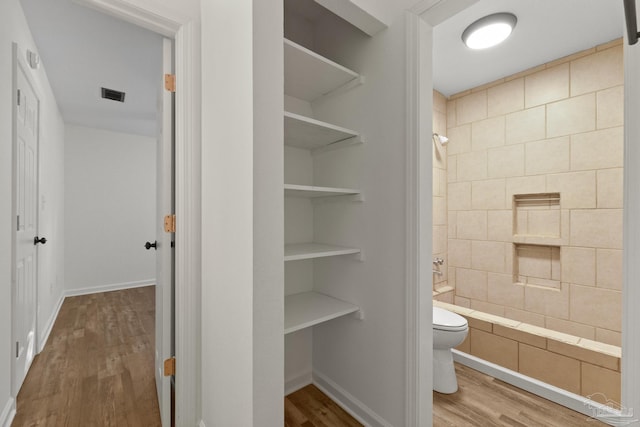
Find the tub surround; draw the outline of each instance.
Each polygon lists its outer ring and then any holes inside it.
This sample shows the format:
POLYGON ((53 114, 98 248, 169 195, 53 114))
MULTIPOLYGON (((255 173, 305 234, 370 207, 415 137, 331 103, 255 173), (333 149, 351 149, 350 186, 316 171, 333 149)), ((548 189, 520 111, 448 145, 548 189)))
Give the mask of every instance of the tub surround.
POLYGON ((446 259, 446 272, 441 276, 434 275, 434 290, 436 299, 585 339, 620 346, 621 332, 623 87, 622 42, 616 40, 453 96, 446 103, 446 117, 442 117, 442 98, 434 94, 434 132, 442 133, 442 122, 446 123, 447 147, 434 147, 434 255, 446 259), (439 182, 444 169, 447 176, 447 183, 439 182), (445 291, 448 286, 455 289, 453 295, 445 291), (446 216, 442 211, 442 204, 447 205, 446 216))
POLYGON ((443 308, 465 317, 469 325, 469 333, 467 339, 456 349, 531 377, 586 397, 598 393, 603 393, 609 399, 620 402, 620 366, 621 351, 620 347, 610 345, 490 314, 455 305, 434 301, 434 306, 443 308))

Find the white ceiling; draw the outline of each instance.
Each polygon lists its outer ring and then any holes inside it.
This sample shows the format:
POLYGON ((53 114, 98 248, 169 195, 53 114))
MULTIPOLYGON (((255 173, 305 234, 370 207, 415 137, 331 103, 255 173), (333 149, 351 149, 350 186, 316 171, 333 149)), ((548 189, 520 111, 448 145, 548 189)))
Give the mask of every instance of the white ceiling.
MULTIPOLYGON (((156 102, 162 77, 161 66, 161 36, 66 0, 20 0, 65 121, 69 123, 151 136, 156 134, 156 102), (99 98, 102 86, 126 92, 125 104, 99 98)), ((623 28, 622 0, 480 0, 470 7, 434 28, 434 88, 448 96, 622 36, 623 28), (513 12, 519 19, 511 37, 504 44, 482 51, 472 51, 463 45, 460 36, 468 24, 486 15, 502 11, 513 12)), ((318 13, 310 8, 310 15, 318 13)))
POLYGON ((447 96, 466 90, 594 46, 623 36, 624 24, 623 4, 621 0, 479 0, 478 2, 434 28, 434 60, 433 69, 434 87, 447 96), (479 18, 498 12, 511 12, 517 16, 518 22, 511 36, 501 45, 482 51, 474 51, 466 47, 461 40, 461 34, 467 26, 479 18))
POLYGON ((149 136, 156 136, 157 96, 160 90, 162 81, 162 36, 74 3, 70 0, 20 0, 23 8, 64 120, 68 123, 149 136), (101 99, 101 87, 127 92, 124 103, 101 99))

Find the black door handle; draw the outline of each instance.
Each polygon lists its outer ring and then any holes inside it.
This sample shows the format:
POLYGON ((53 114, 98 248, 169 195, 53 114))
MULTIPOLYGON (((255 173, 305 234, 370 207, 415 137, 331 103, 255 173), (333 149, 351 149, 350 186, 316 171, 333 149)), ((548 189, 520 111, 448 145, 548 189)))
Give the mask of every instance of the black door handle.
POLYGON ((157 249, 157 241, 152 242, 154 243, 146 242, 144 246, 148 250, 153 247, 156 251, 157 249))
POLYGON ((37 245, 38 243, 45 244, 47 241, 47 239, 43 237, 41 238, 40 239, 37 235, 35 238, 34 236, 34 245, 37 245))

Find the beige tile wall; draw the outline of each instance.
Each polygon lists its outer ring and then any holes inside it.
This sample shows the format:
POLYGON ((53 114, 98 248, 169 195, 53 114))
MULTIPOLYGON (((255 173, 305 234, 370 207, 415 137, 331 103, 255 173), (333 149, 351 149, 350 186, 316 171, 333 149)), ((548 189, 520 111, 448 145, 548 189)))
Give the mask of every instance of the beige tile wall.
POLYGON ((621 348, 570 334, 558 332, 510 319, 489 314, 484 310, 476 310, 438 302, 433 304, 464 316, 469 324, 469 333, 466 339, 457 349, 480 358, 583 396, 591 396, 595 400, 605 404, 604 397, 620 403, 621 385, 620 360, 621 348))
MULTIPOLYGON (((441 258, 446 261, 442 266, 434 267, 443 273, 440 275, 433 273, 434 297, 444 301, 453 301, 453 289, 448 287, 448 242, 449 226, 447 194, 448 180, 448 160, 447 145, 443 146, 432 140, 433 156, 433 258, 441 258)), ((447 99, 437 91, 433 91, 433 132, 450 137, 447 133, 447 99)))
MULTIPOLYGON (((622 43, 617 40, 445 99, 439 93, 434 93, 434 131, 448 136, 451 140, 445 150, 434 147, 434 198, 434 245, 440 252, 434 255, 446 259, 443 277, 434 277, 436 284, 444 282, 455 289, 453 296, 447 298, 458 304, 605 343, 620 345, 622 218, 623 116, 623 84, 622 43), (560 193, 559 206, 545 210, 514 209, 514 195, 560 193), (445 231, 449 242, 441 242, 445 231)), ((582 374, 587 380, 598 375, 599 370, 568 363, 554 356, 555 360, 574 375, 582 374)), ((520 349, 520 358, 539 358, 535 347, 520 349)), ((475 332, 470 345, 480 340, 481 333, 475 332)), ((513 351, 510 343, 501 348, 505 354, 513 351)))

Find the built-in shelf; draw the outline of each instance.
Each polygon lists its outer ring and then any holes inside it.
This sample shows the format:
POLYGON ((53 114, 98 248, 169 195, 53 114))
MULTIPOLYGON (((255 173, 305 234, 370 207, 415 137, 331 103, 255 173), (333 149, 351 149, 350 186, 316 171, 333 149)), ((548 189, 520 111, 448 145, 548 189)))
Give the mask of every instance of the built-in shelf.
POLYGON ((351 195, 356 195, 360 194, 360 190, 341 188, 336 188, 312 186, 288 184, 284 185, 285 196, 292 197, 314 198, 327 197, 351 195))
POLYGON ((359 307, 350 303, 322 294, 315 292, 305 292, 291 295, 285 297, 284 333, 287 334, 352 313, 359 311, 359 307))
POLYGON ((518 244, 540 245, 549 246, 560 246, 568 244, 568 237, 554 237, 544 236, 522 235, 513 235, 513 243, 518 244))
POLYGON ((284 39, 284 90, 287 95, 310 102, 337 89, 342 87, 351 82, 360 78, 359 74, 316 53, 290 40, 284 39))
POLYGON ((289 244, 285 245, 284 256, 284 261, 290 261, 310 259, 335 256, 354 254, 358 254, 362 251, 357 248, 350 248, 338 246, 316 243, 301 243, 299 244, 289 244))
POLYGON ((284 112, 284 145, 307 149, 315 149, 333 144, 348 139, 358 137, 358 133, 352 130, 289 112, 284 112))

